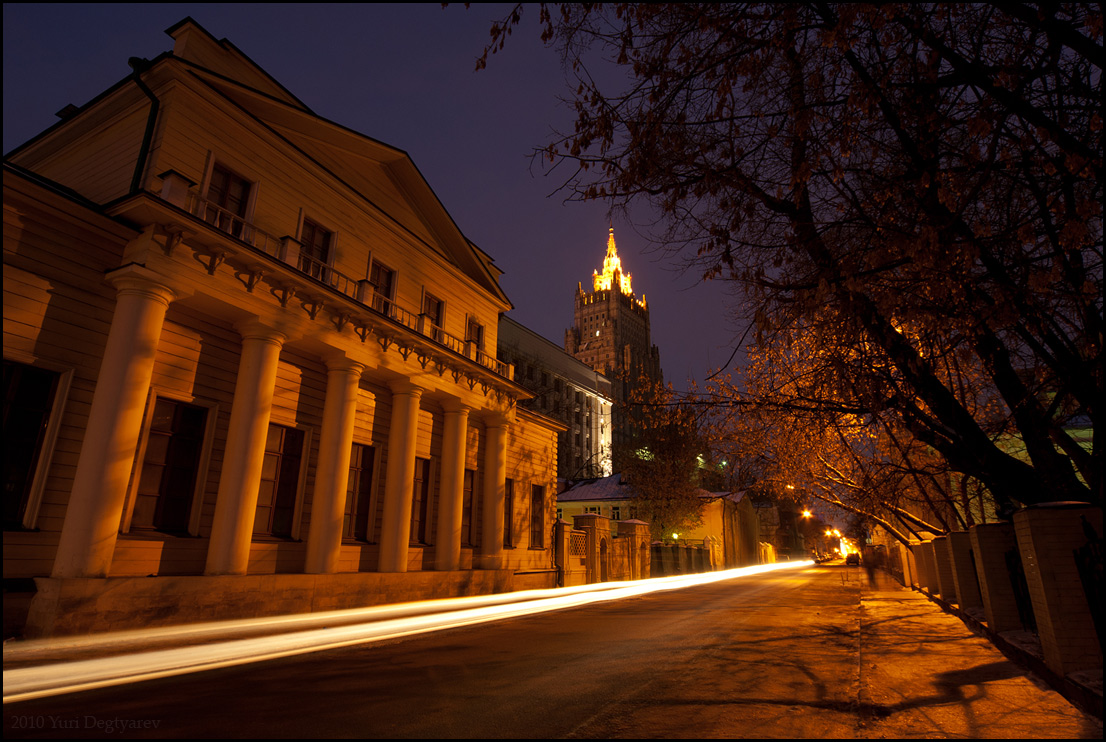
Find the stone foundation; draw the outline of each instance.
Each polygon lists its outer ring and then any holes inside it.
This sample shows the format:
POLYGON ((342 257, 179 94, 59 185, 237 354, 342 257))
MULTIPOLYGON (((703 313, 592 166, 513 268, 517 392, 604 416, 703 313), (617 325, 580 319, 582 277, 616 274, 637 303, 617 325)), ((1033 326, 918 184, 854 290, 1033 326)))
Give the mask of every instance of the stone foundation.
POLYGON ((83 634, 167 626, 201 622, 317 612, 415 601, 556 587, 556 570, 545 570, 517 573, 512 570, 469 570, 444 572, 246 575, 36 579, 37 591, 32 601, 23 636, 30 638, 83 634))

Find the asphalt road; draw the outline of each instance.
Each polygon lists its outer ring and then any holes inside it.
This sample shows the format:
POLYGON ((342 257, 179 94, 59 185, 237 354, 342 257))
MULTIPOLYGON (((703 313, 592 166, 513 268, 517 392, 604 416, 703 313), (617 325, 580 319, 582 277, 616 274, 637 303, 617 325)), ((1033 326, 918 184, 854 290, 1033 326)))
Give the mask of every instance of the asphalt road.
POLYGON ((4 705, 5 737, 317 738, 321 737, 430 738, 690 737, 851 738, 862 737, 1101 738, 1101 723, 1075 709, 1059 695, 1041 687, 989 645, 933 605, 887 583, 882 591, 861 590, 860 569, 826 566, 767 574, 386 642, 123 686, 4 705))

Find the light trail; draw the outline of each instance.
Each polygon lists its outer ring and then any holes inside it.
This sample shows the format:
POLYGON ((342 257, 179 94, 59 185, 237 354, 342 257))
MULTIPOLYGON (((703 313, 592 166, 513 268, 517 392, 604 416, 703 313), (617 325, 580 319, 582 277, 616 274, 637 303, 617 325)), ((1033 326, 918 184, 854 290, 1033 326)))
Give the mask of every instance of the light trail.
POLYGON ((53 649, 109 649, 142 642, 194 640, 212 636, 287 628, 297 629, 287 633, 66 662, 4 671, 4 704, 14 702, 215 669, 367 643, 390 640, 418 634, 626 598, 654 592, 682 588, 778 570, 814 566, 812 561, 776 563, 716 572, 626 582, 602 583, 576 587, 449 599, 316 614, 221 622, 184 627, 125 632, 95 637, 28 642, 4 651, 5 662, 53 649))

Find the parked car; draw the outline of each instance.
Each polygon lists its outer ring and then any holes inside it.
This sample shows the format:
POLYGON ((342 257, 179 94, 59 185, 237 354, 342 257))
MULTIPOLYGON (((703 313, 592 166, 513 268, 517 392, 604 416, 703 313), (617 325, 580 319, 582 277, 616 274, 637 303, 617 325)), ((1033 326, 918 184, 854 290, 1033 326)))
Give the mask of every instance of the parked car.
POLYGON ((857 552, 852 552, 847 554, 845 561, 846 566, 860 566, 860 554, 857 552))

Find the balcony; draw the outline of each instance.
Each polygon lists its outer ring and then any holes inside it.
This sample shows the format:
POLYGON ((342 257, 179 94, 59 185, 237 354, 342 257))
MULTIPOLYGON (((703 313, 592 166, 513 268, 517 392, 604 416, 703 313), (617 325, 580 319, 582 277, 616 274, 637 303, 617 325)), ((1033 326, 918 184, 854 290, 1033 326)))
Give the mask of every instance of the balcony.
POLYGON ((429 339, 436 344, 487 369, 498 376, 511 381, 513 373, 509 365, 486 353, 473 342, 463 340, 431 322, 427 316, 410 311, 394 300, 377 293, 374 286, 367 280, 350 277, 324 262, 299 252, 299 242, 289 237, 279 238, 265 231, 243 218, 201 197, 194 191, 189 191, 187 197, 187 212, 237 241, 265 254, 296 270, 301 274, 361 305, 375 314, 429 339))
POLYGON ((217 229, 273 257, 281 259, 283 251, 283 240, 263 231, 241 217, 201 197, 196 192, 189 192, 187 207, 188 212, 217 229))

